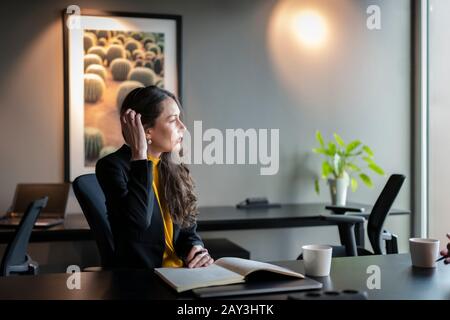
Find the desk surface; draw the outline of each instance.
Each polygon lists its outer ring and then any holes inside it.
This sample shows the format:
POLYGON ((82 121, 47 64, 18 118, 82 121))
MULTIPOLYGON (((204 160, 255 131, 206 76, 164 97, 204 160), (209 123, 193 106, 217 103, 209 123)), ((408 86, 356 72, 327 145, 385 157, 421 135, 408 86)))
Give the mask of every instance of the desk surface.
MULTIPOLYGON (((278 208, 256 209, 238 209, 232 206, 201 207, 198 220, 198 231, 226 230, 270 228, 286 228, 284 227, 330 225, 334 224, 322 220, 320 215, 327 215, 332 214, 329 210, 325 209, 326 203, 303 203, 299 204, 284 204, 278 208)), ((354 203, 349 203, 348 206, 357 207, 361 207, 365 209, 364 213, 352 213, 352 214, 368 218, 373 206, 354 203)), ((402 210, 392 209, 389 214, 392 215, 398 215, 411 214, 406 210, 402 210)))
MULTIPOLYGON (((199 207, 198 231, 238 230, 249 229, 282 228, 303 227, 333 225, 335 224, 321 219, 321 215, 332 214, 325 207, 326 203, 305 203, 301 204, 284 204, 279 208, 257 209, 238 209, 233 206, 199 207)), ((56 226, 46 229, 34 230, 31 237, 31 241, 72 241, 89 240, 93 239, 89 227, 83 214, 77 213, 75 214, 67 214, 65 220, 64 224, 56 226)), ((14 231, 10 229, 0 229, 0 243, 8 242, 14 231)), ((354 203, 348 203, 349 206, 361 207, 365 208, 365 212, 356 214, 367 218, 371 212, 372 206, 354 203)), ((401 215, 410 214, 409 210, 402 210, 392 209, 389 215, 401 215)))
MULTIPOLYGON (((373 256, 338 258, 332 260, 332 269, 330 277, 314 278, 324 284, 324 288, 337 290, 354 289, 368 292, 369 299, 450 299, 450 266, 439 263, 437 269, 419 269, 411 267, 409 253, 399 255, 373 256), (366 283, 368 277, 367 270, 369 265, 378 265, 381 270, 381 289, 367 290, 366 283)), ((114 299, 164 299, 193 298, 190 293, 178 295, 163 282, 151 271, 102 271, 81 273, 81 290, 68 290, 66 284, 69 274, 51 274, 36 276, 25 276, 0 278, 0 299, 114 299)), ((241 299, 287 299, 288 292, 274 295, 263 295, 239 297, 241 299)), ((275 263, 304 273, 303 261, 286 261, 275 263)))

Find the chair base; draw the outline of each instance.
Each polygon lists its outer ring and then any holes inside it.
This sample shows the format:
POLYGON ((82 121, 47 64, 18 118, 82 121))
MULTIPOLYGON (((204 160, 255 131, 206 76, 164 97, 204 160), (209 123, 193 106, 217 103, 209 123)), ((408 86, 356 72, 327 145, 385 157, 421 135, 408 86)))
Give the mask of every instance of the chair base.
POLYGON ((39 266, 37 262, 31 259, 31 258, 27 253, 25 262, 19 265, 11 265, 6 267, 3 273, 3 276, 18 275, 37 275, 39 272, 39 266))

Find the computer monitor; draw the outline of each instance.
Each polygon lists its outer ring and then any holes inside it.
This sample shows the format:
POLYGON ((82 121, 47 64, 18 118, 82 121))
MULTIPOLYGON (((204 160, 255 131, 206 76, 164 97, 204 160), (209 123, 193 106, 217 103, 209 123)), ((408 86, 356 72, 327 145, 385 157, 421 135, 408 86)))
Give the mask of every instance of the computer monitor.
POLYGON ((46 196, 48 197, 48 202, 46 207, 41 212, 40 217, 56 217, 63 218, 66 209, 70 187, 70 183, 21 183, 16 186, 15 194, 10 211, 10 216, 19 216, 25 212, 29 204, 33 201, 46 196))

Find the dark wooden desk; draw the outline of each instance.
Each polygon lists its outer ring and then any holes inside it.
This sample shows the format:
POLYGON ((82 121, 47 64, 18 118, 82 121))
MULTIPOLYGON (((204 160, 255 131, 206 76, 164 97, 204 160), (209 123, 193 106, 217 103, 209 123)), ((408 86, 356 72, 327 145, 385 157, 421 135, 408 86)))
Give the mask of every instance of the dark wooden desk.
MULTIPOLYGON (((198 231, 240 230, 247 229, 281 228, 304 227, 334 225, 334 223, 322 220, 321 215, 332 214, 325 209, 326 203, 306 203, 302 204, 287 204, 283 205, 279 208, 259 209, 238 209, 233 206, 199 207, 198 231)), ((35 242, 62 241, 74 241, 89 240, 93 239, 91 232, 83 214, 68 214, 63 225, 56 226, 48 229, 33 231, 30 241, 35 242)), ((12 235, 13 230, 3 229, 0 232, 0 243, 4 243, 8 242, 12 235)), ((372 206, 353 203, 349 203, 348 206, 364 207, 366 212, 356 214, 367 218, 371 212, 372 206)), ((357 241, 359 245, 364 245, 364 226, 356 227, 357 241)), ((392 209, 389 215, 398 215, 411 214, 406 210, 400 210, 392 209)))
MULTIPOLYGON (((279 228, 306 227, 315 226, 334 225, 334 223, 322 220, 320 216, 333 214, 325 209, 326 203, 303 203, 301 204, 283 204, 280 208, 258 209, 240 209, 230 206, 204 207, 200 208, 198 228, 201 231, 232 230, 246 229, 279 228)), ((366 210, 362 213, 353 213, 351 214, 368 218, 372 209, 372 206, 354 203, 349 203, 347 206, 362 207, 366 210)), ((392 209, 389 214, 392 215, 398 215, 411 214, 406 210, 402 210, 392 209)))
MULTIPOLYGON (((399 255, 372 256, 337 258, 332 259, 331 275, 329 277, 315 278, 324 284, 324 289, 335 290, 353 289, 367 292, 369 299, 450 299, 450 266, 444 265, 441 261, 436 269, 418 269, 411 267, 410 254, 401 254, 399 255), (378 265, 381 270, 381 289, 370 290, 365 286, 368 277, 367 268, 372 265, 378 265)), ((92 299, 100 300, 117 299, 189 299, 194 297, 189 293, 178 295, 151 271, 102 271, 81 273, 81 290, 68 290, 66 284, 69 274, 53 274, 34 276, 6 277, 0 279, 0 300, 11 299, 92 299)), ((238 297, 242 299, 256 299, 260 300, 269 299, 286 300, 289 293, 238 297)), ((303 261, 285 261, 276 263, 299 272, 304 272, 303 261)))

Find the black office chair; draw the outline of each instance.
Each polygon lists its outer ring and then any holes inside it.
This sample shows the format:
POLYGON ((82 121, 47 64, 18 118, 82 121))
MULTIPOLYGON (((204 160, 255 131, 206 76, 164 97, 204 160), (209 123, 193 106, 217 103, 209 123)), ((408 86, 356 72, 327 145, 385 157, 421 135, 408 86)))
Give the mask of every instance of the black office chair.
POLYGON ((33 261, 31 257, 27 253, 27 249, 32 230, 38 216, 43 208, 47 205, 48 197, 44 197, 30 203, 25 212, 22 219, 6 249, 0 267, 1 276, 8 276, 14 274, 31 274, 36 275, 39 271, 39 267, 37 262, 33 261))
MULTIPOLYGON (((107 211, 104 194, 96 178, 95 174, 87 174, 77 177, 73 182, 73 187, 75 195, 94 235, 99 251, 101 259, 101 269, 106 269, 114 267, 114 245, 112 231, 107 216, 107 211)), ((249 259, 251 254, 248 251, 227 239, 202 239, 211 256, 216 259, 226 256, 234 256, 249 259)), ((90 267, 83 270, 86 271, 99 271, 98 267, 90 267)))
MULTIPOLYGON (((391 175, 373 207, 368 220, 367 229, 368 237, 374 252, 372 252, 361 247, 357 247, 354 230, 356 223, 364 223, 364 218, 355 216, 339 216, 335 215, 329 216, 323 216, 323 220, 332 221, 338 224, 340 239, 343 246, 333 246, 333 257, 369 255, 375 254, 377 255, 382 254, 382 242, 385 241, 386 254, 391 254, 398 253, 397 236, 388 232, 387 230, 383 230, 383 226, 387 216, 406 178, 404 175, 396 174, 391 175)), ((302 254, 297 258, 302 260, 302 254)))
POLYGON ((79 203, 81 208, 92 231, 98 247, 101 260, 101 268, 106 269, 113 267, 114 253, 114 246, 113 237, 107 215, 107 211, 104 194, 96 178, 95 174, 87 174, 77 177, 73 182, 73 187, 74 193, 79 203))

